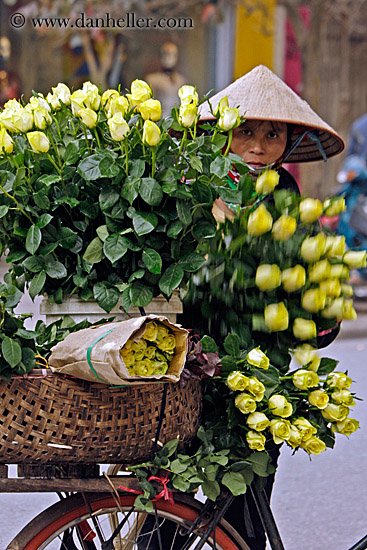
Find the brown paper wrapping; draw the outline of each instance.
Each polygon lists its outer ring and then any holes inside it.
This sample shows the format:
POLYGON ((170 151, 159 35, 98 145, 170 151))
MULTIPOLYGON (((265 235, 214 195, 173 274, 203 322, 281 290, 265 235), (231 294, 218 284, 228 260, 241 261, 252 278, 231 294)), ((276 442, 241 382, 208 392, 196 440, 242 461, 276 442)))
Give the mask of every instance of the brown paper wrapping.
POLYGON ((114 385, 150 383, 154 380, 166 380, 177 382, 184 367, 187 352, 188 338, 188 331, 177 324, 173 324, 165 317, 152 314, 123 321, 94 326, 70 334, 62 341, 52 348, 52 352, 48 360, 49 366, 56 372, 69 375, 86 380, 114 385), (143 326, 146 321, 158 321, 167 326, 176 337, 176 347, 174 356, 165 375, 140 376, 130 375, 120 354, 122 348, 129 339, 139 339, 145 330, 143 326), (93 368, 89 365, 86 352, 91 345, 90 358, 93 368))

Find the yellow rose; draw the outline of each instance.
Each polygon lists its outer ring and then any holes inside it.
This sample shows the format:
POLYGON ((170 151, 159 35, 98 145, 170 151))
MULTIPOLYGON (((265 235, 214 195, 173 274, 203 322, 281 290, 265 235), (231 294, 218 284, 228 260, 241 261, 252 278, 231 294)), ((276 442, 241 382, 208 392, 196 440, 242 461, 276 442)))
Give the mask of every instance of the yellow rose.
POLYGON ((311 223, 317 220, 321 215, 323 211, 323 206, 320 200, 311 198, 307 198, 302 200, 300 204, 300 220, 304 223, 311 223))
POLYGON ((282 283, 284 290, 289 293, 293 292, 301 288, 305 285, 306 279, 306 273, 304 267, 298 264, 296 266, 283 270, 281 275, 282 283))
POLYGON ((336 298, 336 297, 340 296, 341 292, 341 287, 340 280, 336 278, 330 278, 320 282, 319 285, 320 290, 328 297, 336 298))
POLYGON ((120 112, 123 118, 127 112, 129 108, 129 103, 126 97, 122 96, 114 97, 116 96, 112 97, 109 103, 107 110, 107 118, 111 118, 116 114, 120 112))
POLYGON ((333 278, 337 278, 343 280, 348 280, 349 278, 349 269, 345 266, 342 264, 335 264, 330 266, 330 277, 333 278))
POLYGON ((166 351, 172 351, 175 349, 176 343, 175 336, 172 334, 168 335, 163 340, 157 344, 160 349, 165 352, 166 351))
POLYGON ((219 102, 215 108, 214 110, 214 114, 217 118, 222 115, 223 112, 225 108, 229 107, 228 98, 228 96, 224 96, 219 102))
POLYGON ((16 130, 20 132, 25 133, 32 129, 34 121, 33 114, 24 109, 18 111, 13 114, 13 123, 16 130))
POLYGON ((78 111, 77 115, 88 128, 93 128, 96 126, 97 120, 97 113, 93 110, 89 108, 80 108, 78 111))
POLYGON ((167 370, 168 370, 168 366, 167 362, 161 361, 152 361, 152 363, 153 369, 151 374, 154 375, 162 375, 166 374, 167 370))
POLYGON ((264 396, 265 391, 265 387, 264 386, 260 381, 253 377, 250 377, 247 384, 246 389, 249 392, 254 396, 256 401, 258 402, 262 400, 264 396))
POLYGON ((71 94, 70 98, 70 102, 73 115, 76 116, 81 108, 85 108, 86 93, 81 90, 76 90, 71 94))
POLYGON ((317 433, 317 429, 306 419, 302 417, 298 417, 294 422, 294 426, 296 426, 299 431, 300 432, 302 441, 305 441, 311 438, 312 436, 313 435, 317 433))
POLYGON ((275 264, 260 264, 257 268, 255 280, 255 284, 261 291, 272 290, 277 287, 281 285, 281 271, 279 267, 275 264))
POLYGON ((17 130, 14 125, 13 120, 13 115, 15 111, 14 111, 10 109, 4 109, 0 114, 0 122, 3 127, 7 130, 13 133, 18 131, 17 130))
POLYGON ((135 363, 134 368, 134 373, 139 376, 150 376, 153 374, 154 366, 152 362, 148 359, 144 359, 135 363))
POLYGON ((340 404, 344 405, 348 407, 355 406, 356 404, 353 398, 353 396, 351 392, 347 389, 344 389, 335 391, 331 394, 331 398, 334 403, 340 404))
POLYGON ((346 389, 350 387, 352 383, 352 379, 350 377, 343 373, 339 372, 334 372, 330 374, 329 374, 326 381, 327 385, 340 389, 346 389))
POLYGON ((349 408, 343 405, 330 403, 321 411, 324 419, 330 421, 335 422, 339 422, 344 420, 348 416, 349 412, 349 408))
POLYGON ((135 361, 135 356, 133 351, 132 350, 128 350, 124 348, 120 351, 120 354, 127 368, 131 367, 134 365, 135 361))
POLYGON ((145 351, 145 357, 149 359, 153 359, 154 355, 155 357, 156 348, 153 346, 147 346, 146 350, 145 351))
POLYGON ((42 94, 38 94, 38 96, 32 96, 29 101, 25 108, 28 112, 36 111, 34 110, 42 109, 49 113, 51 110, 50 106, 43 96, 42 94))
POLYGON ((158 325, 157 335, 156 339, 157 343, 161 342, 164 338, 168 336, 170 333, 169 329, 165 326, 161 324, 158 325))
POLYGON ((277 394, 273 394, 269 399, 269 409, 273 415, 283 417, 281 418, 286 418, 292 415, 293 409, 292 405, 283 395, 277 394))
POLYGON ((259 347, 253 349, 248 353, 246 357, 247 361, 249 364, 258 368, 264 369, 268 369, 269 365, 269 358, 261 351, 259 347))
POLYGON ((121 141, 129 134, 130 130, 129 126, 125 120, 121 112, 117 112, 110 118, 109 118, 107 122, 110 130, 111 136, 114 141, 121 141))
POLYGON ((248 225, 247 230, 249 235, 256 236, 261 235, 271 230, 273 220, 271 215, 266 208, 264 204, 260 204, 260 206, 253 212, 249 216, 248 221, 248 225))
POLYGON ((338 198, 330 198, 325 200, 323 204, 324 208, 324 214, 329 217, 332 217, 337 215, 346 210, 345 199, 342 197, 338 198))
POLYGON ((338 422, 337 423, 332 425, 332 430, 337 432, 338 433, 348 436, 350 435, 358 429, 359 429, 359 422, 356 420, 349 417, 348 417, 342 421, 338 422))
POLYGON ((258 177, 256 181, 256 193, 261 194, 267 194, 273 192, 276 186, 278 185, 280 176, 275 170, 267 170, 258 177))
POLYGON ((295 232, 297 227, 297 223, 296 219, 290 216, 286 215, 281 215, 276 221, 273 225, 272 229, 272 233, 274 240, 279 241, 285 241, 289 239, 295 232))
POLYGON ((246 437, 247 442, 250 449, 258 451, 262 451, 265 450, 265 445, 266 439, 264 435, 255 431, 250 430, 252 431, 247 432, 246 437))
POLYGON ((322 317, 331 319, 332 318, 342 319, 343 315, 344 298, 337 298, 333 300, 329 303, 329 304, 321 313, 322 317))
POLYGON ((351 300, 344 300, 343 303, 342 319, 349 320, 353 320, 357 319, 357 314, 354 308, 353 307, 353 301, 351 300))
POLYGON ((248 414, 254 412, 256 409, 256 401, 252 395, 245 393, 241 393, 236 396, 235 401, 235 406, 244 414, 248 414))
POLYGON ((148 145, 152 146, 156 146, 159 143, 161 134, 159 127, 153 122, 149 120, 144 121, 143 130, 143 142, 148 145))
MULTIPOLYGON (((105 111, 108 112, 111 102, 114 98, 116 99, 120 97, 120 95, 118 91, 114 89, 109 89, 105 91, 104 91, 101 98, 102 106, 105 111)), ((126 104, 129 105, 125 97, 124 99, 126 100, 126 104)))
POLYGON ((317 455, 326 450, 326 444, 320 439, 314 436, 311 436, 310 438, 301 442, 301 448, 305 450, 308 454, 312 454, 317 455))
POLYGON ((321 281, 330 277, 330 266, 329 261, 325 259, 317 262, 309 267, 308 272, 308 277, 311 282, 317 283, 321 281))
POLYGON ((181 104, 179 111, 178 120, 181 125, 187 128, 191 127, 196 123, 197 119, 197 107, 195 103, 190 103, 188 104, 181 104))
POLYGON ((272 435, 273 439, 276 444, 280 444, 289 439, 291 435, 290 428, 291 424, 288 420, 280 419, 271 420, 269 428, 272 435))
POLYGON ((46 135, 42 132, 38 131, 33 131, 35 132, 30 132, 26 134, 29 142, 33 151, 36 153, 44 153, 48 151, 50 146, 50 145, 49 141, 46 135))
POLYGON ((221 130, 225 131, 229 131, 237 127, 240 123, 240 118, 238 108, 225 107, 218 121, 218 126, 221 130))
POLYGON ((153 321, 148 321, 145 326, 145 330, 143 336, 145 340, 151 341, 155 341, 158 333, 158 328, 157 324, 153 321))
POLYGON ((96 111, 99 109, 101 103, 101 99, 97 87, 97 90, 88 90, 86 93, 86 97, 84 101, 86 108, 96 111))
POLYGON ((161 118, 162 113, 161 102, 155 99, 149 99, 139 104, 138 108, 139 112, 144 120, 148 120, 157 121, 161 118))
POLYGON ((318 368, 320 364, 321 360, 316 351, 310 344, 304 344, 298 347, 297 347, 294 354, 295 358, 301 366, 305 369, 315 372, 317 372, 318 368))
POLYGON ((46 110, 41 108, 38 108, 33 111, 34 123, 37 128, 41 130, 47 129, 45 128, 52 123, 52 120, 49 114, 46 110))
POLYGON ((264 314, 265 323, 268 329, 273 332, 287 330, 289 323, 289 317, 288 312, 283 302, 271 304, 265 307, 264 314))
POLYGON ((11 154, 13 151, 14 143, 12 139, 8 133, 7 132, 5 128, 1 128, 0 131, 0 154, 11 154))
POLYGON ((270 421, 264 413, 259 412, 250 413, 246 420, 247 425, 248 425, 251 430, 262 431, 266 429, 269 425, 270 421))
POLYGON ((291 424, 290 427, 290 435, 286 442, 290 446, 294 449, 300 445, 302 441, 302 437, 300 432, 296 426, 291 424))
POLYGON ((311 387, 317 386, 319 382, 319 378, 316 372, 311 371, 304 369, 300 369, 294 373, 292 379, 294 386, 301 390, 305 390, 311 387))
POLYGON ((133 105, 137 105, 149 99, 152 95, 152 91, 150 87, 146 82, 142 80, 137 79, 132 82, 131 87, 131 100, 133 105))
POLYGON ((71 100, 71 92, 68 86, 63 83, 58 83, 57 87, 52 87, 52 91, 54 96, 58 99, 59 102, 61 102, 66 105, 69 105, 71 100))
POLYGON ((343 261, 349 268, 356 269, 362 268, 366 267, 366 258, 367 252, 366 250, 358 251, 352 251, 348 250, 343 256, 343 261))
POLYGON ((293 325, 293 333, 296 338, 302 340, 306 340, 311 339, 315 337, 317 332, 316 325, 314 321, 301 318, 295 318, 293 325))
POLYGON ((328 236, 326 239, 326 255, 329 257, 336 256, 340 256, 344 254, 345 250, 345 236, 328 236))
POLYGON ((178 95, 181 100, 181 102, 194 102, 197 104, 199 97, 194 86, 188 85, 182 85, 178 91, 178 95))
POLYGON ((346 284, 342 284, 340 285, 341 289, 341 293, 343 296, 344 297, 349 298, 347 297, 352 297, 354 293, 353 288, 351 285, 346 284))
POLYGON ((4 105, 4 109, 8 109, 13 111, 13 112, 24 109, 23 108, 23 107, 19 101, 13 98, 13 99, 8 100, 4 105))
POLYGON ((327 393, 322 391, 323 390, 313 390, 315 391, 309 393, 308 398, 309 403, 314 406, 320 409, 323 409, 328 405, 329 401, 329 397, 327 393))
POLYGON ((246 389, 249 379, 249 378, 244 375, 239 371, 233 371, 228 375, 227 380, 227 384, 229 388, 233 391, 242 391, 246 389))
POLYGON ((324 234, 320 233, 313 237, 306 237, 302 243, 300 252, 301 256, 306 262, 311 263, 318 261, 325 251, 326 243, 326 239, 324 234))
POLYGON ((306 291, 303 295, 302 300, 302 306, 306 311, 310 312, 315 313, 324 308, 326 300, 326 295, 321 289, 317 288, 315 289, 310 289, 306 291))
POLYGON ((46 97, 47 101, 50 105, 53 110, 60 110, 62 106, 62 105, 57 97, 49 92, 46 97))

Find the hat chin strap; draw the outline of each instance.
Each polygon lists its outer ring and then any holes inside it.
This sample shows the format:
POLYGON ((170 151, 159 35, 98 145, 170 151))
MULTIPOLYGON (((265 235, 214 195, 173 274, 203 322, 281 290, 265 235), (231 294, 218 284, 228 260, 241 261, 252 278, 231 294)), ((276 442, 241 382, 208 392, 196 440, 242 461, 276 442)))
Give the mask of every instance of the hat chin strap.
POLYGON ((251 164, 247 163, 245 163, 248 168, 250 171, 250 176, 252 175, 257 176, 263 172, 267 170, 270 170, 275 168, 278 162, 279 161, 276 161, 264 167, 252 166, 251 164))

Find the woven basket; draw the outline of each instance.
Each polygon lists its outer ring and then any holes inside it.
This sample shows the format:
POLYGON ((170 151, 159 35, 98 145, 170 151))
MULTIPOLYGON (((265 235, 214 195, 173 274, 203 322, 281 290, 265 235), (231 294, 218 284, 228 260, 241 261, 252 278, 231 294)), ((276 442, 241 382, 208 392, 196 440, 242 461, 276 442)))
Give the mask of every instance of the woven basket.
MULTIPOLYGON (((112 389, 103 385, 53 374, 44 378, 15 378, 10 383, 0 382, 0 462, 9 464, 26 462, 39 463, 111 463, 134 464, 149 458, 155 437, 162 404, 163 384, 148 384, 112 389)), ((178 436, 183 443, 189 441, 195 434, 199 425, 202 395, 200 382, 190 381, 184 388, 169 382, 164 417, 159 439, 162 444, 178 436)))

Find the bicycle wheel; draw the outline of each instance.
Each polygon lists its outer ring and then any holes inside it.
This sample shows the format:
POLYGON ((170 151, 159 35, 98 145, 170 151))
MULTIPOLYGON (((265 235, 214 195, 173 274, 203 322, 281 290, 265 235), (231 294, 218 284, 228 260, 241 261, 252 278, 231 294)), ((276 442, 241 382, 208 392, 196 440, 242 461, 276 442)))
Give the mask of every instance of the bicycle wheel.
MULTIPOLYGON (((188 495, 177 495, 173 504, 161 500, 157 502, 157 517, 134 509, 135 496, 120 495, 118 499, 109 493, 87 494, 88 507, 82 495, 77 493, 60 501, 43 511, 26 526, 22 530, 8 546, 7 550, 102 550, 109 548, 116 550, 159 550, 158 536, 160 537, 163 550, 180 550, 187 541, 187 530, 200 513, 201 504, 188 495), (125 522, 119 534, 110 547, 105 544, 112 534, 115 526, 125 522)), ((200 548, 222 550, 250 550, 246 543, 226 521, 222 520, 215 530, 215 542, 212 535, 200 548)), ((203 531, 195 531, 195 541, 186 548, 195 549, 203 536, 203 531)))

